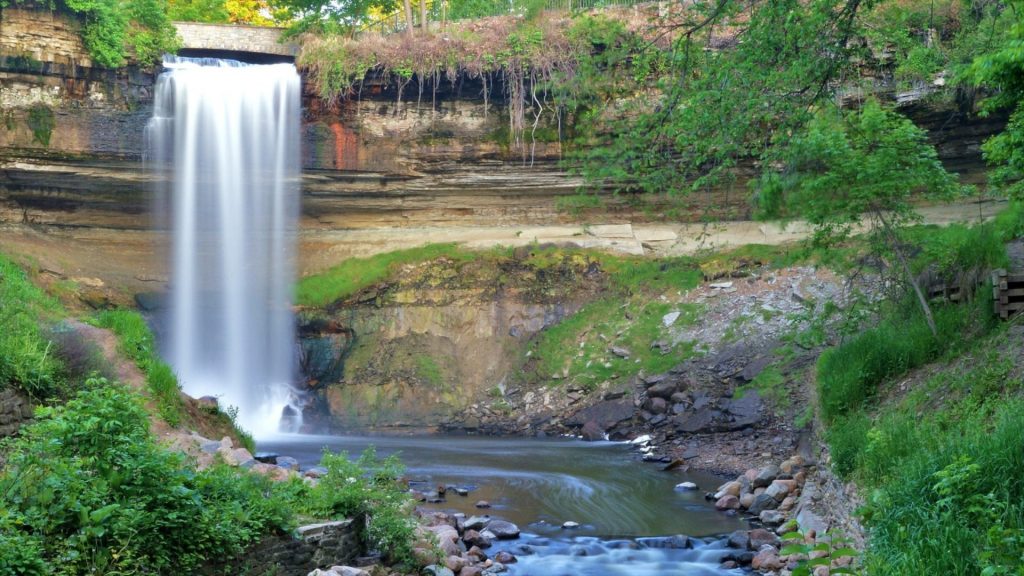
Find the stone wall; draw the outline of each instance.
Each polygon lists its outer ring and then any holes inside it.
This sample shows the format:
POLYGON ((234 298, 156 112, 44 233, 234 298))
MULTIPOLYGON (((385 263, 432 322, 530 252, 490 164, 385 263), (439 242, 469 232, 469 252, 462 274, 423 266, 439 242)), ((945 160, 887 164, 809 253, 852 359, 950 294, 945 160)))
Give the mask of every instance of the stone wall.
POLYGON ((182 48, 189 49, 243 52, 258 54, 270 54, 294 57, 298 51, 298 46, 293 43, 279 43, 283 28, 244 26, 228 24, 209 24, 182 22, 174 22, 183 43, 182 48))
POLYGON ((16 433, 21 427, 32 419, 34 408, 28 396, 13 387, 0 390, 0 438, 10 436, 16 433))
POLYGON ((266 538, 249 551, 239 572, 256 576, 305 576, 314 569, 350 564, 364 552, 360 543, 359 532, 362 527, 360 522, 353 520, 345 520, 304 526, 298 528, 294 537, 289 535, 266 538))

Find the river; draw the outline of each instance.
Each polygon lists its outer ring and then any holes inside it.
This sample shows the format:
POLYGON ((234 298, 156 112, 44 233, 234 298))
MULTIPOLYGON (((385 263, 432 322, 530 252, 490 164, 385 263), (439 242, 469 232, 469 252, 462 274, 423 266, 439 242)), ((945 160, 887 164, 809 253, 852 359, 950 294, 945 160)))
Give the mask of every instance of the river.
POLYGON ((469 489, 469 496, 460 496, 449 490, 445 502, 423 506, 473 515, 487 514, 516 523, 524 532, 519 540, 498 542, 487 553, 508 549, 520 560, 508 566, 512 575, 551 576, 657 575, 702 576, 743 573, 718 569, 722 556, 727 553, 717 536, 746 527, 746 522, 717 511, 702 496, 722 483, 723 479, 702 473, 664 472, 655 465, 640 462, 626 444, 569 440, 435 436, 383 436, 375 437, 286 435, 259 442, 259 450, 295 457, 305 469, 317 464, 324 449, 357 455, 370 444, 376 447, 379 456, 398 453, 407 470, 407 478, 424 486, 452 485, 469 489), (671 536, 682 534, 698 539, 693 548, 671 548, 671 536), (692 481, 701 488, 696 491, 676 491, 676 483, 692 481), (487 511, 474 508, 478 500, 487 500, 493 507, 487 511), (580 523, 577 529, 562 529, 563 522, 580 523))

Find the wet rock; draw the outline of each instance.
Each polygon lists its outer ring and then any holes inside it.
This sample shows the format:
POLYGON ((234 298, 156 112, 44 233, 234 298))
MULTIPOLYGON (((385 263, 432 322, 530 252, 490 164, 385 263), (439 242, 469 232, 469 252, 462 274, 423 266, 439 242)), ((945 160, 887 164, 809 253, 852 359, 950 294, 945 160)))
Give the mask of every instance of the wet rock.
POLYGON ((562 524, 562 528, 565 529, 575 529, 579 527, 581 525, 577 522, 571 521, 567 521, 562 524))
POLYGON ((459 576, 481 576, 483 573, 483 569, 479 567, 475 566, 468 566, 459 571, 459 576))
POLYGON ((682 491, 695 491, 699 489, 696 483, 690 482, 684 482, 677 484, 675 488, 682 491))
POLYGON ((480 549, 484 549, 491 546, 491 540, 485 537, 479 532, 477 530, 467 529, 463 535, 462 540, 467 546, 476 547, 480 549))
POLYGON ((430 576, 455 576, 452 570, 444 566, 440 566, 432 564, 423 568, 424 573, 430 576))
POLYGON ((752 570, 771 571, 782 569, 784 565, 781 561, 777 551, 773 548, 769 547, 758 552, 751 561, 751 566, 752 570))
POLYGON ((731 495, 728 495, 718 498, 715 504, 716 509, 721 510, 733 510, 738 509, 740 505, 738 497, 731 495))
POLYGON ((491 504, 488 501, 484 500, 478 500, 474 505, 476 508, 481 509, 487 509, 491 508, 491 504))
POLYGON ((730 548, 745 550, 749 548, 750 540, 749 532, 745 530, 737 530, 730 534, 727 540, 727 543, 730 548))
POLYGON ((745 509, 749 509, 753 504, 756 496, 752 493, 748 492, 740 495, 740 503, 741 507, 745 509))
POLYGON ((510 522, 502 520, 492 520, 487 526, 487 530, 493 532, 498 539, 514 539, 519 537, 520 533, 520 529, 514 524, 510 522))
POLYGON ((316 466, 311 468, 310 468, 303 473, 304 477, 316 478, 320 478, 328 474, 327 468, 320 466, 316 466))
POLYGON ((517 558, 509 552, 505 551, 499 551, 494 557, 494 561, 504 564, 509 564, 517 562, 517 558))
POLYGON ((776 510, 765 510, 760 513, 759 519, 764 525, 773 527, 783 524, 786 520, 785 515, 776 510))
POLYGON ((605 430, 594 421, 589 421, 584 424, 580 433, 583 440, 588 441, 600 441, 605 439, 605 430))
POLYGON ((602 401, 583 409, 566 419, 566 424, 571 427, 582 426, 589 422, 594 422, 604 431, 623 421, 631 419, 634 413, 634 408, 632 400, 628 398, 622 398, 615 400, 602 401))
POLYGON ((286 456, 282 456, 277 458, 276 465, 286 469, 298 471, 299 469, 299 462, 295 458, 286 456))
POLYGON ((774 465, 768 465, 759 471, 752 481, 752 487, 754 488, 767 487, 780 475, 780 470, 778 466, 774 465))
POLYGON ((491 522, 491 518, 486 515, 482 516, 472 516, 466 519, 463 524, 465 530, 483 530, 491 522))
POLYGON ((765 529, 758 528, 749 531, 748 534, 749 540, 748 549, 755 551, 759 551, 765 546, 770 546, 777 547, 780 541, 777 535, 765 529))

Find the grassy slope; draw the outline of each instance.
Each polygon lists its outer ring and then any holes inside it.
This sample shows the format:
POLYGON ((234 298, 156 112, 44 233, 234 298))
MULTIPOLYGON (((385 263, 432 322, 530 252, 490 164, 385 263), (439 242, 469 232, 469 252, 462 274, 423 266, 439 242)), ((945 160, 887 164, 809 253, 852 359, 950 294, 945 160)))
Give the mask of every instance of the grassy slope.
MULTIPOLYGON (((842 476, 856 481, 866 492, 867 505, 862 512, 869 530, 869 547, 863 562, 870 574, 900 575, 913 574, 1021 574, 1024 569, 1024 445, 1024 404, 1021 381, 1024 368, 1019 327, 993 321, 985 287, 976 302, 957 306, 940 306, 935 310, 940 336, 936 338, 927 330, 913 302, 891 306, 886 319, 819 358, 817 385, 834 467, 842 476)), ((937 261, 962 268, 998 266, 1006 263, 1002 242, 1022 233, 1024 210, 1018 205, 987 226, 919 229, 911 236, 923 245, 921 260, 937 261)))

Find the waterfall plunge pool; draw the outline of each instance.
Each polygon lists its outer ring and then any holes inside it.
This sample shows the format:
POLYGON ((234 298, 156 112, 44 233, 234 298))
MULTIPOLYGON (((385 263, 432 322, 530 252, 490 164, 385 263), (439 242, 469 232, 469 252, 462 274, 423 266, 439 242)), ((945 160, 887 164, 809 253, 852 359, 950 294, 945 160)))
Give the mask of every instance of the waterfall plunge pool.
POLYGON ((516 555, 519 561, 508 566, 511 575, 549 576, 576 575, 699 576, 742 574, 741 570, 722 570, 717 567, 728 552, 717 536, 748 527, 743 520, 720 513, 702 495, 725 481, 710 474, 660 471, 657 466, 638 461, 624 444, 556 439, 536 439, 459 436, 325 436, 279 435, 258 442, 261 451, 296 457, 303 469, 317 465, 324 449, 347 452, 354 457, 372 444, 380 456, 398 453, 406 468, 406 478, 423 486, 451 485, 470 489, 468 496, 460 496, 449 490, 444 503, 422 505, 426 508, 506 519, 520 526, 523 535, 517 540, 497 541, 488 553, 506 550, 516 555), (665 546, 666 537, 680 534, 701 539, 693 549, 676 549, 665 546), (674 490, 675 485, 686 480, 696 483, 701 490, 684 492, 674 490), (486 510, 474 508, 477 501, 487 500, 493 507, 486 510), (562 529, 562 523, 569 521, 581 524, 577 529, 562 529))

